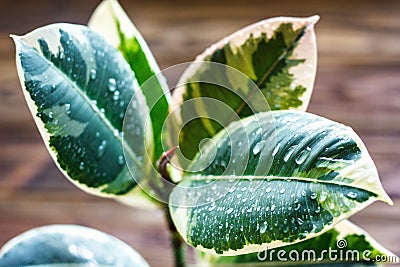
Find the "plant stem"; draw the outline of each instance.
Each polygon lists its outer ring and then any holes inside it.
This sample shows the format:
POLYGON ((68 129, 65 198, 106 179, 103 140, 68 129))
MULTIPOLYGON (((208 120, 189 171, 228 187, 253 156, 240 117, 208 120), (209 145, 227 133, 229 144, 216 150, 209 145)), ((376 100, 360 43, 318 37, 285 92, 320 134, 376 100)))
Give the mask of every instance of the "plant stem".
POLYGON ((185 243, 184 241, 178 232, 173 222, 170 214, 169 209, 167 204, 165 204, 164 209, 165 216, 170 232, 171 243, 173 251, 175 263, 175 267, 184 267, 186 266, 185 259, 185 243))
MULTIPOLYGON (((186 267, 185 256, 185 243, 183 239, 177 230, 172 220, 171 214, 170 214, 168 202, 163 204, 163 209, 170 233, 171 237, 171 241, 174 257, 175 263, 175 267, 186 267)), ((168 172, 167 167, 170 162, 170 159, 174 154, 177 147, 175 147, 164 153, 160 158, 158 162, 158 170, 160 174, 165 180, 169 182, 174 183, 171 178, 168 172)))

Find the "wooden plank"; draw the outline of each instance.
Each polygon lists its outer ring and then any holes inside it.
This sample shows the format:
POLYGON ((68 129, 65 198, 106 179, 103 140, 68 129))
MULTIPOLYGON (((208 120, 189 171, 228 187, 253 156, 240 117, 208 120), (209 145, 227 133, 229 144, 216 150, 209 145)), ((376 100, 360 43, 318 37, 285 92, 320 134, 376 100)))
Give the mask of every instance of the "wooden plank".
MULTIPOLYGON (((154 267, 172 266, 172 257, 166 228, 161 211, 146 211, 138 209, 130 209, 110 200, 82 201, 65 202, 61 201, 45 202, 41 200, 18 201, 14 200, 0 202, 0 245, 19 233, 32 227, 47 224, 67 223, 78 224, 96 228, 113 235, 125 241, 141 253, 149 262, 154 267)), ((399 255, 400 251, 398 242, 400 235, 398 228, 398 215, 400 211, 400 199, 395 199, 395 206, 389 206, 383 203, 376 203, 351 218, 356 223, 366 230, 386 247, 399 255), (384 222, 385 228, 381 229, 384 222)))
MULTIPOLYGON (((161 66, 165 67, 191 60, 208 46, 227 35, 240 28, 265 18, 282 15, 307 16, 317 14, 321 15, 321 20, 316 27, 319 50, 319 65, 315 89, 309 111, 352 126, 364 141, 377 165, 384 186, 397 204, 393 207, 378 202, 351 218, 367 230, 379 241, 394 252, 400 255, 400 208, 400 23, 400 1, 392 0, 319 1, 315 0, 270 2, 259 0, 246 4, 239 0, 221 1, 206 0, 200 1, 136 1, 120 0, 148 42, 161 66)), ((23 34, 39 26, 61 21, 85 24, 99 0, 82 1, 78 0, 58 1, 56 5, 53 0, 29 1, 16 0, 12 1, 0 0, 0 91, 0 246, 10 238, 34 226, 56 223, 72 223, 91 226, 112 234, 127 242, 145 256, 152 266, 172 266, 172 257, 166 227, 160 211, 146 211, 126 207, 116 202, 88 195, 80 191, 66 180, 52 162, 44 147, 24 101, 15 69, 14 46, 8 34, 23 34)), ((173 73, 171 79, 177 79, 180 73, 173 73)))

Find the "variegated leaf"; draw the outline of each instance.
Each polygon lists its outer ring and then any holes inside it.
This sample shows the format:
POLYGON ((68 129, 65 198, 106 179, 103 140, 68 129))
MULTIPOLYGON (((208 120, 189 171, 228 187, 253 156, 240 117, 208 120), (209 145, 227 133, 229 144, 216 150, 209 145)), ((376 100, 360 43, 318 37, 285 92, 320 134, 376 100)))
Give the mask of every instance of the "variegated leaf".
POLYGON ((104 0, 97 8, 94 12, 89 22, 89 27, 97 32, 121 52, 125 59, 129 64, 138 82, 141 87, 149 108, 154 138, 154 149, 153 162, 159 159, 163 151, 161 143, 162 139, 161 133, 163 124, 168 114, 168 110, 170 98, 169 88, 149 48, 141 35, 122 8, 119 4, 117 0, 104 0))
POLYGON ((171 214, 179 232, 188 243, 204 251, 227 255, 245 254, 262 250, 266 246, 272 248, 291 244, 320 235, 335 225, 378 199, 388 203, 392 203, 381 186, 376 168, 363 143, 351 128, 309 113, 296 111, 274 111, 255 115, 232 124, 202 147, 203 156, 214 155, 209 166, 203 167, 204 162, 197 161, 191 166, 170 196, 171 214))
POLYGON ((311 265, 318 266, 365 266, 359 264, 364 263, 369 265, 380 262, 378 260, 384 257, 392 262, 398 261, 398 258, 392 253, 383 247, 363 230, 347 220, 345 220, 335 225, 332 229, 317 237, 291 245, 272 250, 267 247, 262 251, 245 255, 231 256, 218 256, 202 252, 199 253, 199 258, 202 266, 214 267, 247 266, 291 266, 295 263, 296 266, 307 266, 311 265))
MULTIPOLYGON (((213 45, 195 59, 191 67, 186 70, 177 85, 184 84, 177 88, 173 96, 172 109, 181 106, 183 102, 196 98, 214 98, 226 104, 242 118, 255 113, 249 109, 249 103, 257 101, 258 98, 263 97, 267 100, 271 110, 280 110, 293 109, 305 111, 308 105, 313 87, 315 77, 317 61, 316 42, 313 28, 319 16, 307 18, 299 18, 281 17, 264 20, 240 30, 225 38, 213 45), (232 72, 218 73, 206 64, 200 64, 204 61, 220 63, 235 68, 247 76, 256 86, 243 79, 238 75, 232 72), (228 89, 218 85, 197 81, 206 81, 208 76, 217 75, 216 80, 228 80, 230 84, 228 89), (261 90, 261 96, 254 91, 261 90)), ((192 159, 198 150, 198 145, 202 139, 211 137, 231 122, 215 123, 212 118, 199 118, 192 120, 186 116, 190 111, 182 105, 178 119, 182 125, 187 123, 179 135, 180 149, 187 158, 192 159)), ((267 110, 257 110, 262 113, 267 110)))
POLYGON ((149 113, 143 96, 129 66, 118 51, 110 45, 98 34, 84 26, 68 24, 53 24, 36 30, 22 37, 13 36, 16 46, 16 59, 18 72, 25 98, 46 145, 60 170, 76 185, 89 193, 109 197, 124 197, 134 190, 136 185, 125 163, 123 149, 125 145, 125 155, 133 163, 131 168, 139 178, 143 175, 143 156, 145 148, 144 123, 149 113), (125 112, 132 98, 132 104, 127 111, 135 114, 127 123, 135 126, 136 131, 127 133, 127 142, 123 142, 122 129, 125 112))
POLYGON ((94 229, 75 225, 50 225, 32 229, 12 239, 4 245, 0 251, 0 267, 42 266, 87 267, 92 266, 149 267, 146 261, 134 250, 125 243, 114 237, 94 229))

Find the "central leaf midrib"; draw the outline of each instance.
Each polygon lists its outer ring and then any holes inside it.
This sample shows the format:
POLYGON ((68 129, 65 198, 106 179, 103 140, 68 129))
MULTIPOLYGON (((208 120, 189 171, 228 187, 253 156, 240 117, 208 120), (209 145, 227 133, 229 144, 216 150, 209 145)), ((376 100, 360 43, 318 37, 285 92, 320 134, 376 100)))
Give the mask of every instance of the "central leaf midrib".
POLYGON ((268 77, 276 67, 280 60, 285 57, 288 53, 289 49, 291 49, 295 42, 298 37, 305 31, 306 27, 305 25, 294 37, 286 48, 281 54, 274 62, 271 66, 260 79, 257 83, 256 82, 257 87, 250 91, 248 95, 236 110, 236 113, 239 114, 245 106, 249 99, 251 99, 254 94, 259 87, 265 82, 268 77))
POLYGON ((227 180, 247 181, 256 180, 279 180, 288 181, 288 180, 305 182, 312 183, 328 184, 332 185, 343 186, 363 190, 369 192, 375 196, 377 196, 377 194, 365 188, 360 187, 356 186, 346 183, 338 181, 333 181, 321 180, 314 178, 302 177, 292 176, 288 177, 284 176, 257 176, 245 175, 241 176, 233 175, 220 175, 222 176, 214 175, 202 175, 200 176, 185 176, 183 181, 207 181, 211 180, 215 181, 222 180, 226 181, 227 180))
POLYGON ((138 167, 140 167, 140 165, 135 154, 130 148, 131 147, 126 147, 125 142, 123 142, 121 137, 119 135, 115 135, 113 131, 117 129, 109 122, 111 121, 104 119, 106 118, 105 113, 103 117, 101 114, 100 109, 97 110, 93 108, 92 104, 91 103, 93 99, 89 98, 89 96, 79 87, 77 83, 62 70, 56 66, 53 62, 43 55, 28 45, 28 44, 25 43, 23 44, 30 48, 33 52, 38 54, 38 56, 46 61, 52 67, 58 72, 60 76, 62 76, 71 84, 73 88, 75 88, 78 93, 86 102, 94 112, 106 126, 110 131, 111 136, 121 143, 121 146, 126 150, 124 151, 128 151, 128 155, 132 158, 138 167))
POLYGON ((294 37, 290 42, 286 48, 272 65, 261 78, 257 83, 258 88, 259 87, 265 82, 268 77, 276 67, 280 60, 284 58, 288 53, 289 49, 291 49, 298 38, 303 32, 306 28, 305 25, 294 37))

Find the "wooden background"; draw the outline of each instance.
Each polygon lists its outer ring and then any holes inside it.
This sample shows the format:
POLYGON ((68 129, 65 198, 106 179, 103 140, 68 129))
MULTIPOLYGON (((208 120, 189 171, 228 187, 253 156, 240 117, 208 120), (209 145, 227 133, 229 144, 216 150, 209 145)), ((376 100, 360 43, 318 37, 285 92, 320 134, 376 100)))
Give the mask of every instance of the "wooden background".
MULTIPOLYGON (((148 42, 162 68, 190 60, 209 45, 235 30, 264 18, 281 15, 304 16, 319 14, 321 19, 316 28, 319 51, 319 65, 315 88, 309 111, 352 126, 365 142, 378 168, 383 185, 395 202, 394 207, 378 202, 351 218, 367 230, 380 242, 395 253, 400 255, 400 1, 322 1, 304 0, 250 2, 205 0, 195 4, 188 1, 174 2, 134 1, 120 0, 148 42)), ((124 207, 116 202, 86 195, 68 182, 55 167, 43 145, 23 98, 15 70, 14 47, 9 34, 23 34, 37 27, 54 22, 70 22, 84 24, 99 1, 66 0, 62 1, 47 0, 43 1, 0 0, 0 234, 0 245, 19 233, 35 226, 56 223, 72 223, 94 227, 114 235, 127 242, 144 255, 152 266, 171 266, 171 253, 163 215, 157 211, 146 211, 124 207)))

